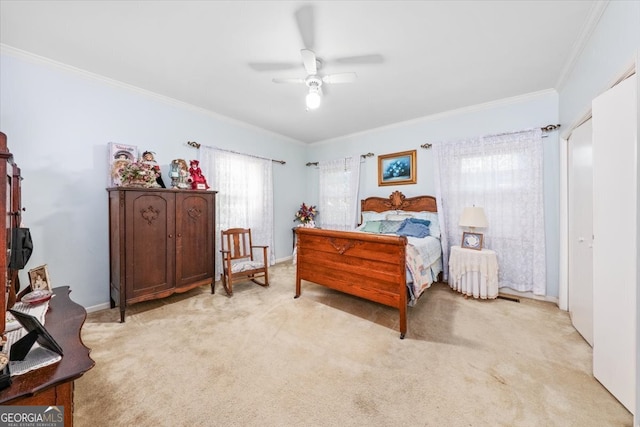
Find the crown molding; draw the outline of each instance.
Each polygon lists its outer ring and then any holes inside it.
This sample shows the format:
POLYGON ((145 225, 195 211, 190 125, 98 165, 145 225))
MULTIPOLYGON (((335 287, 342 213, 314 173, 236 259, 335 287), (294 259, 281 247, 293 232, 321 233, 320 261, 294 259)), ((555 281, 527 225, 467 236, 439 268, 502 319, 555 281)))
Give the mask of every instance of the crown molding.
POLYGON ((306 146, 306 143, 284 135, 235 119, 220 114, 210 110, 150 91, 116 80, 44 57, 0 43, 0 54, 6 54, 29 62, 35 64, 47 66, 60 70, 78 75, 85 78, 112 86, 117 88, 126 90, 151 99, 173 106, 189 110, 209 116, 224 122, 279 138, 288 142, 295 143, 306 146))
POLYGON ((580 33, 574 42, 571 52, 568 57, 556 83, 555 87, 559 92, 563 88, 572 73, 579 58, 596 28, 601 18, 609 3, 609 0, 599 0, 594 2, 587 18, 580 33))
POLYGON ((34 63, 47 66, 68 72, 118 88, 127 90, 163 103, 201 113, 225 122, 273 136, 291 143, 299 144, 305 146, 312 145, 319 145, 353 137, 420 123, 439 120, 459 115, 488 110, 499 107, 533 100, 540 97, 558 93, 555 89, 549 89, 464 107, 383 126, 369 129, 325 140, 308 143, 235 119, 216 113, 212 111, 119 81, 41 56, 0 43, 0 53, 10 55, 34 63))
POLYGON ((460 115, 484 111, 500 107, 531 101, 551 94, 556 95, 559 93, 554 89, 546 89, 539 91, 530 93, 501 99, 485 103, 477 104, 417 118, 388 125, 374 128, 313 143, 315 145, 319 145, 327 143, 332 143, 344 139, 392 129, 427 122, 440 120, 460 115))

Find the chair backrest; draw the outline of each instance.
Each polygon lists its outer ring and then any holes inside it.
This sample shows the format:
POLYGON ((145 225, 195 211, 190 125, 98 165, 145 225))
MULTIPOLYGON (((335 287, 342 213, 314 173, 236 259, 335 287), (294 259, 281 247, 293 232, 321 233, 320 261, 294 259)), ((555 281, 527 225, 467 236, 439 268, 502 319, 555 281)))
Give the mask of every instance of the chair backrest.
POLYGON ((253 260, 252 249, 251 229, 243 228, 231 228, 233 229, 221 230, 221 249, 230 251, 231 260, 248 259, 253 260))

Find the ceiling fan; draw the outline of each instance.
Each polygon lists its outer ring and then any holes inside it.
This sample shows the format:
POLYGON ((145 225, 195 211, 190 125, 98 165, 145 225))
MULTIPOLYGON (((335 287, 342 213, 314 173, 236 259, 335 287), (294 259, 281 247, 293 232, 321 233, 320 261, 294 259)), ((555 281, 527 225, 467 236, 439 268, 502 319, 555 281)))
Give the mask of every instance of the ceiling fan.
POLYGON ((308 93, 306 96, 306 104, 308 109, 315 109, 319 107, 322 99, 322 87, 323 83, 346 83, 355 81, 358 75, 354 72, 346 72, 321 76, 318 72, 322 63, 316 56, 314 52, 308 49, 302 49, 301 54, 304 67, 307 73, 306 78, 272 78, 273 83, 292 83, 297 84, 304 83, 308 88, 308 93))
MULTIPOLYGON (((298 9, 295 13, 296 22, 305 48, 301 50, 302 63, 306 72, 307 76, 303 78, 272 78, 273 83, 283 83, 304 84, 309 88, 306 97, 307 110, 319 108, 323 95, 322 84, 347 83, 357 80, 357 73, 350 72, 322 75, 318 72, 323 67, 323 60, 317 57, 313 50, 314 42, 314 14, 312 5, 307 5, 298 9)), ((339 58, 335 59, 336 63, 351 64, 374 64, 384 61, 381 55, 374 54, 339 58)), ((289 69, 299 66, 298 64, 282 63, 249 63, 250 67, 258 71, 269 71, 289 69)))

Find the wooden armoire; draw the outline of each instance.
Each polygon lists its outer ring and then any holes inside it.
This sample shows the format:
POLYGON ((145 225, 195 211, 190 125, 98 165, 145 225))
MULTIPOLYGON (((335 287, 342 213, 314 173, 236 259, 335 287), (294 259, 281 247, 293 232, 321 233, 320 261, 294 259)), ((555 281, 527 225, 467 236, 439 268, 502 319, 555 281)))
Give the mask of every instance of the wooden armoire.
POLYGON ((205 284, 213 285, 215 278, 214 263, 215 245, 215 191, 151 188, 116 187, 107 189, 109 196, 110 252, 110 307, 120 307, 120 322, 125 321, 125 309, 129 304, 165 297, 177 292, 184 292, 205 284))

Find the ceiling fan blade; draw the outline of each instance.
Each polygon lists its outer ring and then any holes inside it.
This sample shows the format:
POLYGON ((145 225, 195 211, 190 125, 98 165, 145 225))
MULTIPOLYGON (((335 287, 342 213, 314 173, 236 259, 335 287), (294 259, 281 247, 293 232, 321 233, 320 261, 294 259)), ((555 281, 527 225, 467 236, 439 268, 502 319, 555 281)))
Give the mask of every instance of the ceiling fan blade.
POLYGON ((271 80, 275 83, 295 83, 293 84, 305 83, 305 79, 299 78, 274 78, 271 80))
POLYGON ((292 63, 290 63, 267 62, 263 63, 257 62, 259 63, 248 63, 249 67, 256 71, 275 71, 286 70, 296 68, 300 65, 292 63))
POLYGON ((371 54, 369 55, 365 55, 345 57, 335 59, 335 62, 345 64, 376 64, 383 63, 384 59, 382 55, 376 54, 371 54))
POLYGON ((337 83, 346 83, 355 81, 357 78, 357 74, 354 72, 348 72, 344 73, 339 73, 325 76, 322 78, 323 82, 332 84, 337 83))
POLYGON ((313 51, 306 49, 302 49, 301 52, 302 57, 304 66, 306 70, 308 75, 315 75, 317 72, 317 65, 315 53, 313 51))
POLYGON ((306 5, 299 8, 295 13, 295 17, 298 28, 305 48, 310 49, 314 49, 314 11, 312 5, 306 5))

